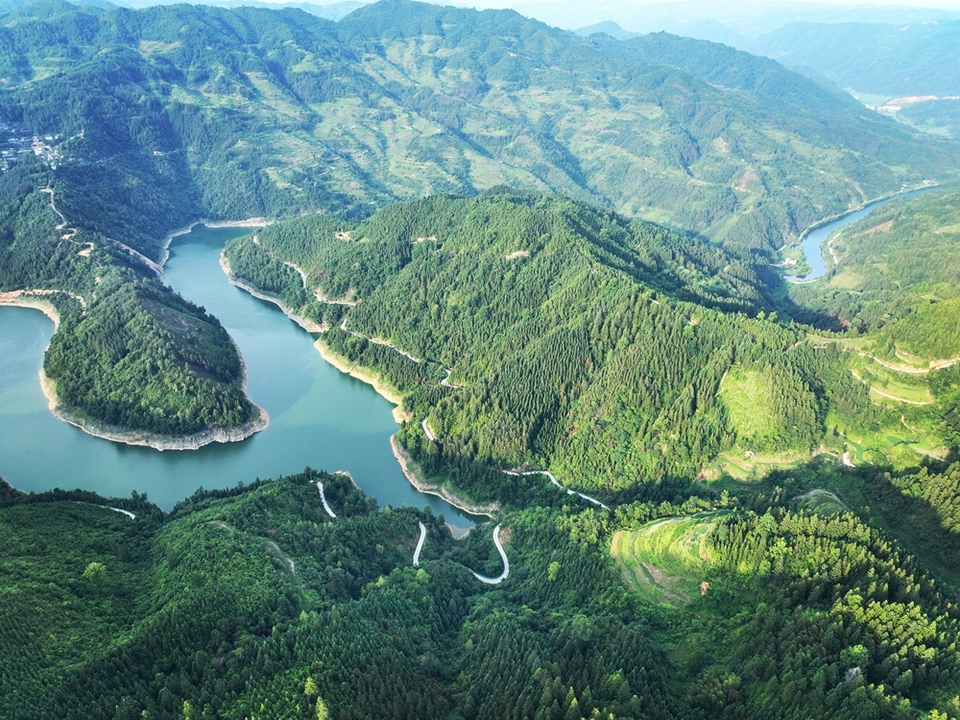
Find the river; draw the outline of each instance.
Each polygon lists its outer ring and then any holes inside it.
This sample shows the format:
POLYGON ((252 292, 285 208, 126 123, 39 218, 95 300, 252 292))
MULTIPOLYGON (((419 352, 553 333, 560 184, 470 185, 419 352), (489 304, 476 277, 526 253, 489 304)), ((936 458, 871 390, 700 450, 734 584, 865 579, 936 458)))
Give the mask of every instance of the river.
POLYGON ((829 222, 812 228, 806 232, 801 241, 801 246, 807 263, 812 269, 806 276, 789 276, 784 278, 790 282, 799 283, 810 282, 826 274, 825 254, 824 245, 834 232, 866 216, 876 209, 896 199, 906 198, 936 187, 931 186, 903 192, 887 198, 868 203, 858 210, 849 213, 829 222))
POLYGON ((273 306, 230 285, 218 262, 223 243, 250 230, 197 226, 191 233, 175 238, 165 270, 167 283, 185 297, 217 316, 237 343, 247 365, 249 397, 270 414, 269 428, 240 443, 213 444, 194 451, 158 451, 100 440, 52 417, 37 378, 54 324, 37 310, 0 306, 0 475, 22 491, 82 488, 107 496, 128 497, 132 491, 146 492, 152 501, 167 510, 199 488, 234 487, 238 482, 293 474, 308 466, 329 471, 348 470, 365 493, 378 499, 380 505, 430 507, 455 526, 471 527, 474 521, 441 499, 420 493, 408 483, 390 449, 389 438, 397 429, 390 404, 362 382, 344 374, 324 362, 313 345, 314 339, 273 306))

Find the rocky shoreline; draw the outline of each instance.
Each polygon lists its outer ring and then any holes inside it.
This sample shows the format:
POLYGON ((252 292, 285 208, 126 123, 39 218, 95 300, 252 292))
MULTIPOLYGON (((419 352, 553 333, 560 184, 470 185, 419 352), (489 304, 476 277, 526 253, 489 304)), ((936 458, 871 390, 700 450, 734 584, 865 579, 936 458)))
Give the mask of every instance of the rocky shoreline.
POLYGON ((320 333, 326 330, 323 326, 300 315, 290 308, 278 298, 266 295, 240 280, 233 273, 229 261, 221 251, 220 264, 230 283, 257 298, 274 304, 289 318, 295 322, 304 330, 311 333, 320 333))
POLYGON ((405 450, 399 445, 394 434, 390 439, 392 451, 400 466, 403 473, 408 480, 418 491, 439 497, 458 509, 473 515, 481 515, 492 518, 494 514, 500 509, 500 505, 496 502, 483 505, 472 504, 452 493, 443 486, 428 484, 419 477, 415 471, 415 463, 405 450))

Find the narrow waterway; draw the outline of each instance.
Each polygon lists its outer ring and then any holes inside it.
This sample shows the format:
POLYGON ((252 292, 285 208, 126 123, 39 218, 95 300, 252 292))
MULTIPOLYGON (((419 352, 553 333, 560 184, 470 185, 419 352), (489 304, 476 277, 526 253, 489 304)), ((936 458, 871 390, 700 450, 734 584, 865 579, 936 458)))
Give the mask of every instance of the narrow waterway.
POLYGON ((824 275, 827 271, 825 257, 828 251, 824 246, 831 235, 838 230, 857 221, 879 208, 896 199, 906 198, 934 188, 935 186, 907 191, 866 205, 862 208, 822 225, 810 229, 803 237, 801 245, 807 263, 811 268, 811 272, 804 276, 789 276, 784 279, 792 282, 810 282, 824 275))
POLYGON ((148 493, 150 500, 167 509, 199 488, 234 487, 238 482, 297 473, 307 466, 328 471, 348 470, 362 489, 382 505, 429 507, 457 527, 472 526, 470 518, 440 499, 416 491, 404 477, 392 453, 388 438, 398 429, 392 417, 393 406, 366 385, 326 364, 313 346, 314 338, 283 315, 274 305, 256 299, 229 284, 219 265, 219 253, 227 240, 250 230, 198 228, 174 241, 166 268, 166 282, 186 298, 200 305, 219 318, 241 349, 248 371, 248 395, 270 414, 270 427, 241 443, 213 444, 195 451, 158 451, 100 440, 52 417, 37 380, 44 352, 54 329, 52 322, 36 310, 0 306, 0 475, 24 491, 42 491, 57 487, 89 489, 108 496, 128 497, 132 490, 148 493))

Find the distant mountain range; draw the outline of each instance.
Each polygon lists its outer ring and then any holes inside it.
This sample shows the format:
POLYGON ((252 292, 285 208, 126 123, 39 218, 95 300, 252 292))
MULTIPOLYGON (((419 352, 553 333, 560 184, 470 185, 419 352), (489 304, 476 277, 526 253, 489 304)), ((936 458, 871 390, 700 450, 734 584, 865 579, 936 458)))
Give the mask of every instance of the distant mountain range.
MULTIPOLYGON (((107 407, 96 393, 75 397, 75 406, 117 425, 139 393, 110 372, 115 355, 113 322, 147 331, 147 323, 123 318, 136 310, 120 289, 109 295, 90 281, 119 266, 144 272, 117 243, 158 262, 166 233, 199 218, 285 217, 323 210, 359 220, 388 204, 438 193, 471 196, 499 185, 557 193, 707 238, 739 256, 749 255, 766 281, 778 250, 813 222, 925 179, 947 180, 956 174, 960 145, 919 134, 865 108, 846 94, 789 71, 780 64, 713 43, 659 33, 622 42, 603 35, 583 38, 507 11, 472 11, 397 0, 360 8, 335 23, 298 10, 177 5, 141 9, 84 7, 48 0, 0 15, 0 115, 20 150, 35 135, 41 151, 4 159, 13 169, 0 175, 0 288, 47 288, 118 303, 95 322, 92 311, 85 316, 84 345, 68 342, 72 324, 65 322, 50 348, 61 377, 82 364, 124 407, 107 407), (50 203, 54 196, 57 210, 94 248, 90 255, 71 253, 50 203), (101 355, 105 360, 96 368, 82 359, 101 355)), ((153 348, 173 356, 159 367, 179 368, 176 348, 153 348)), ((235 396, 230 414, 243 420, 246 406, 235 396)), ((234 359, 210 357, 203 362, 233 367, 234 359)))
MULTIPOLYGON (((256 0, 206 0, 194 3, 230 9, 242 7, 258 7, 277 10, 288 8, 294 8, 302 10, 318 17, 336 21, 353 11, 370 3, 348 0, 325 4, 302 2, 264 2, 256 0)), ((128 0, 113 2, 109 0, 75 0, 74 5, 107 9, 123 7, 137 9, 161 5, 177 4, 177 0, 128 0)), ((31 4, 35 0, 1 0, 0 5, 0 13, 31 4)))

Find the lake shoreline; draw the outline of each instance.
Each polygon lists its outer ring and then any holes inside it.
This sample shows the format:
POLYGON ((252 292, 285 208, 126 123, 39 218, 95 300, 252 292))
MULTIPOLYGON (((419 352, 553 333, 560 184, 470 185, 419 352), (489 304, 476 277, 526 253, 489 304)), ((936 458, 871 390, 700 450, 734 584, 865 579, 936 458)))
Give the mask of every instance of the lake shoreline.
POLYGON ((209 228, 259 228, 267 226, 275 221, 260 217, 255 217, 233 221, 212 221, 205 219, 199 219, 179 229, 172 231, 165 237, 160 258, 157 264, 162 272, 170 254, 169 250, 174 238, 191 233, 197 225, 203 225, 209 228))
MULTIPOLYGON (((49 411, 59 420, 69 424, 94 437, 126 445, 148 447, 158 451, 171 450, 177 451, 188 450, 196 450, 213 443, 240 442, 267 428, 269 424, 269 416, 264 409, 251 402, 258 412, 258 416, 238 427, 209 428, 193 434, 181 436, 169 436, 141 431, 130 430, 98 422, 85 417, 77 411, 62 406, 57 396, 55 381, 49 378, 41 367, 39 374, 41 388, 48 401, 49 411)), ((242 365, 244 394, 246 392, 246 368, 242 365)))
POLYGON ((393 410, 393 416, 398 425, 410 419, 410 415, 402 410, 403 400, 399 393, 379 378, 371 374, 360 366, 351 362, 331 349, 324 343, 322 338, 318 338, 314 345, 323 360, 341 372, 357 379, 371 386, 376 393, 395 406, 393 410))
POLYGON ((0 306, 19 307, 38 310, 48 317, 54 324, 54 332, 58 331, 61 318, 59 312, 52 302, 39 299, 27 299, 23 297, 26 291, 15 291, 12 293, 6 293, 0 294, 0 306))
POLYGON ((482 515, 491 519, 501 506, 496 502, 481 506, 472 504, 452 493, 441 485, 433 485, 428 483, 417 474, 415 462, 397 440, 396 433, 390 437, 391 448, 404 475, 413 487, 422 493, 439 497, 461 511, 474 515, 482 515))
POLYGON ((290 319, 296 323, 303 329, 310 333, 322 333, 325 329, 321 325, 298 314, 280 299, 264 294, 241 280, 234 274, 225 253, 221 251, 220 258, 220 265, 230 284, 261 300, 274 304, 290 319))

